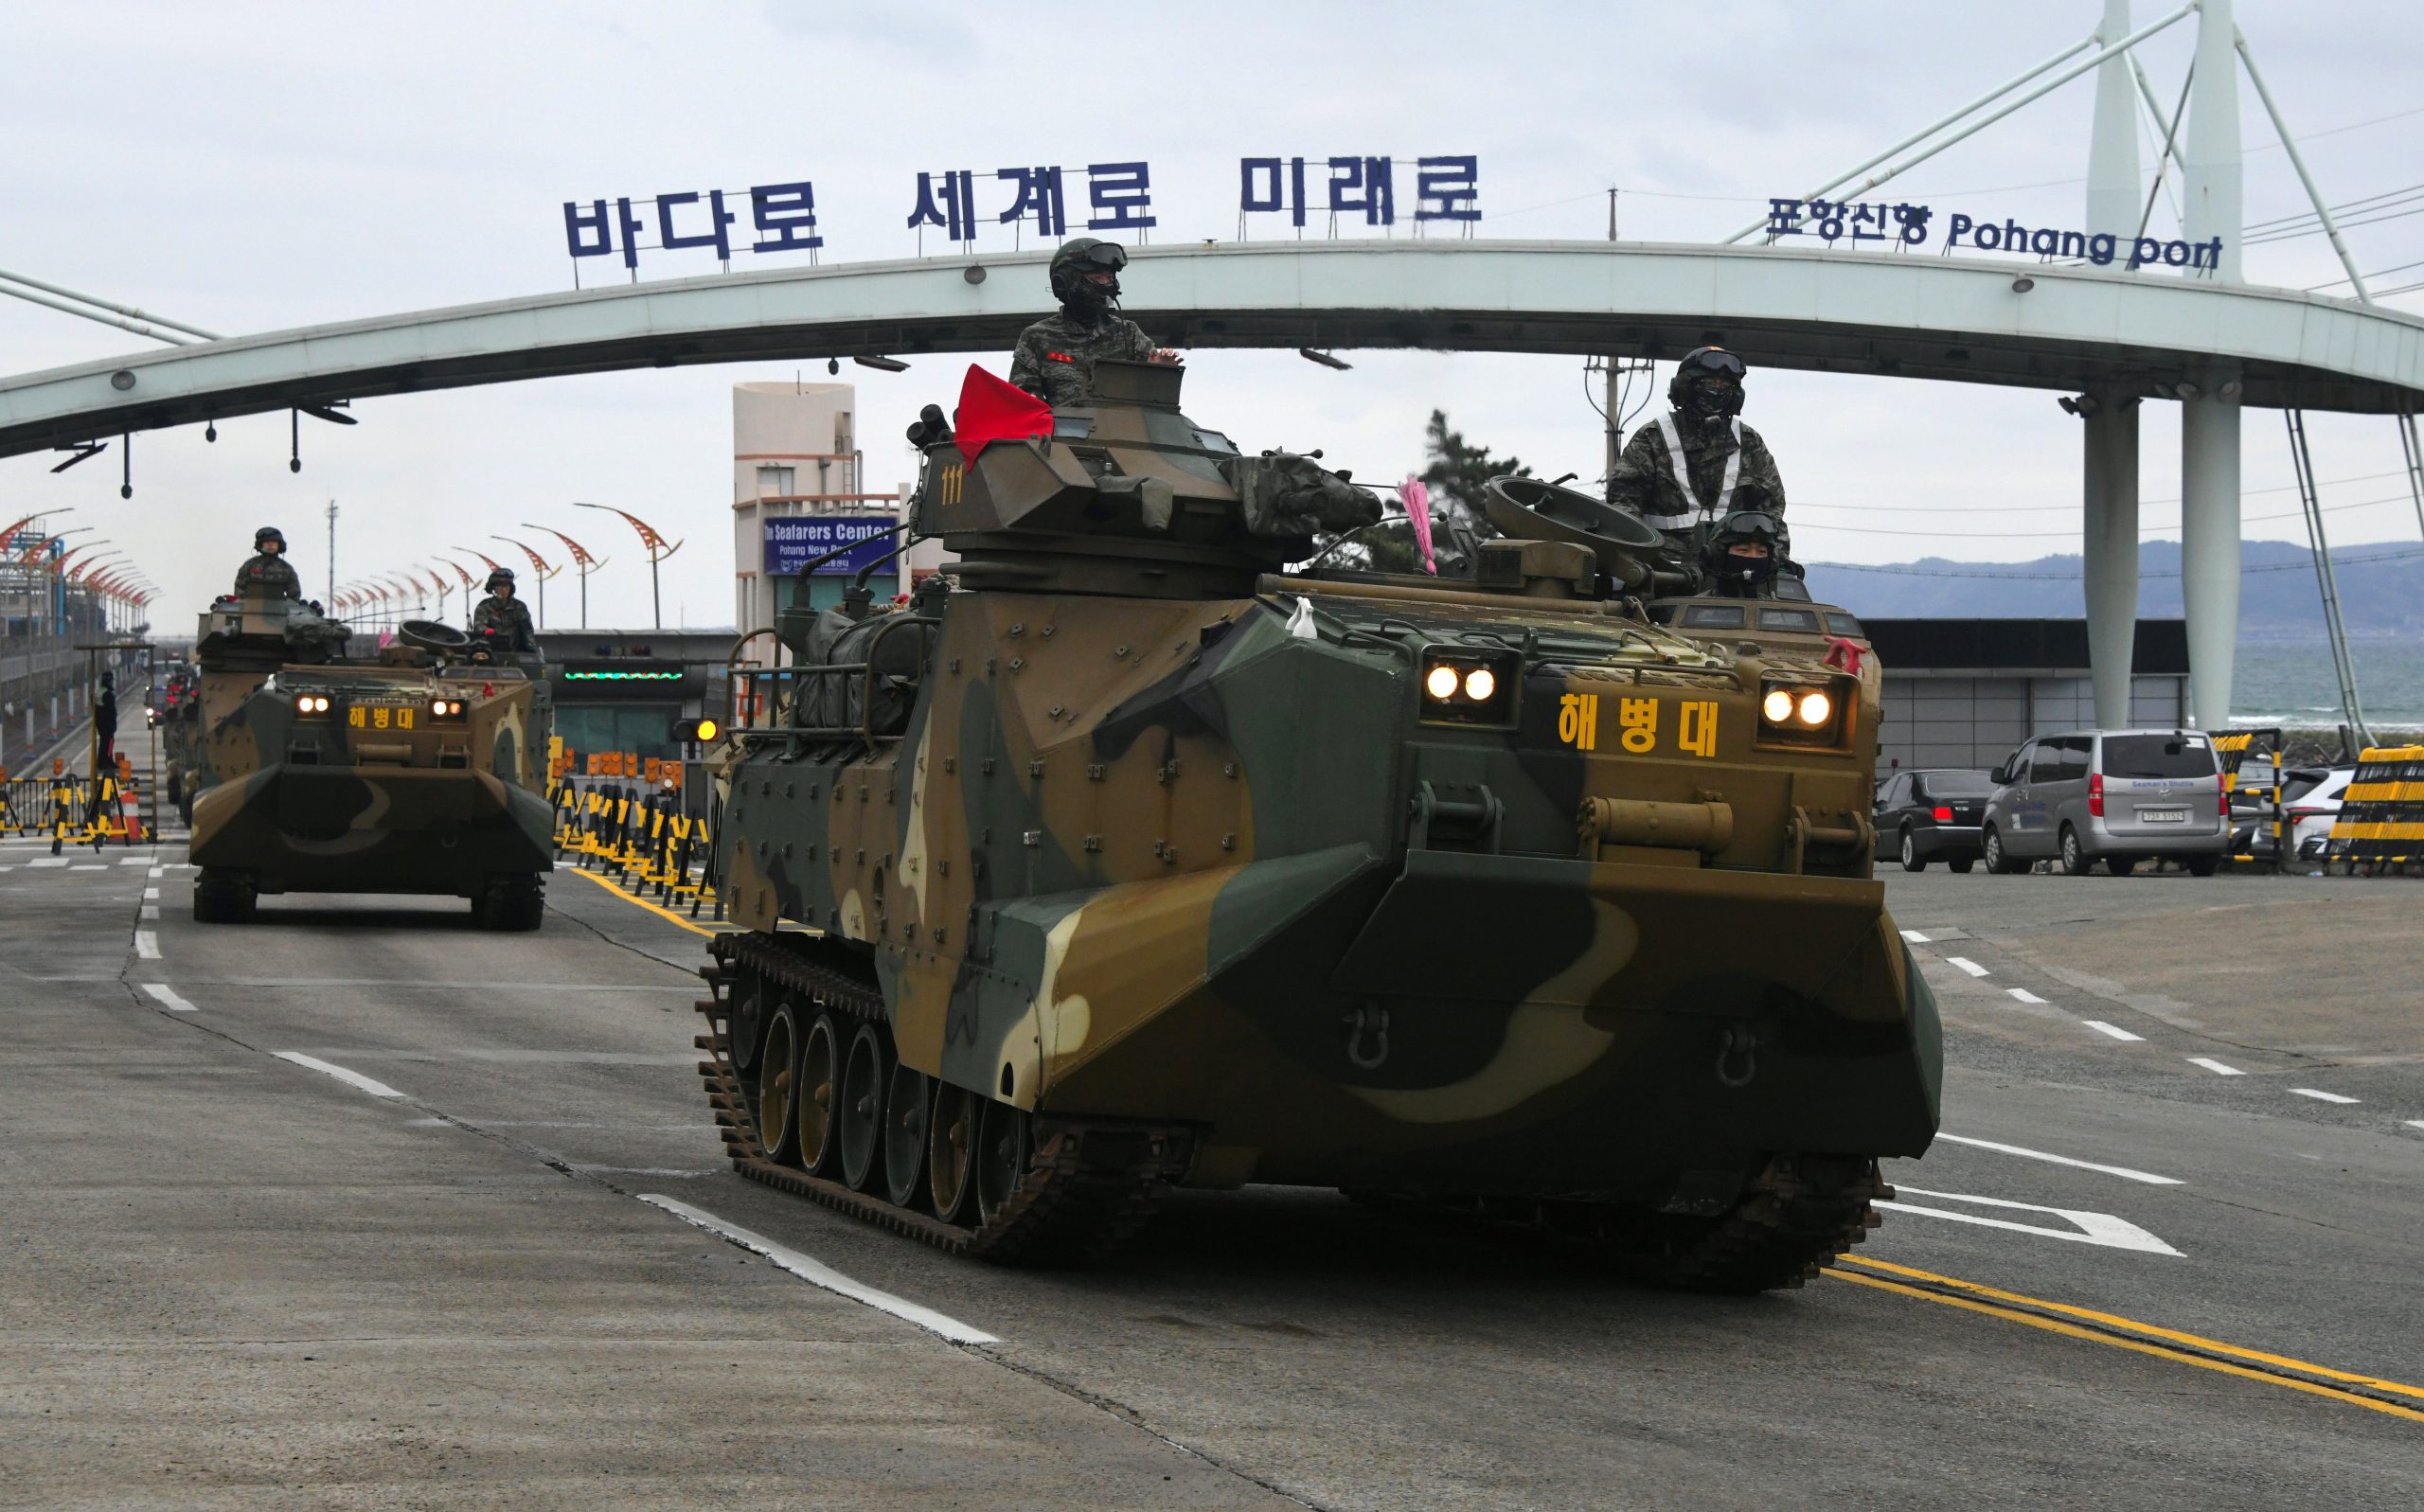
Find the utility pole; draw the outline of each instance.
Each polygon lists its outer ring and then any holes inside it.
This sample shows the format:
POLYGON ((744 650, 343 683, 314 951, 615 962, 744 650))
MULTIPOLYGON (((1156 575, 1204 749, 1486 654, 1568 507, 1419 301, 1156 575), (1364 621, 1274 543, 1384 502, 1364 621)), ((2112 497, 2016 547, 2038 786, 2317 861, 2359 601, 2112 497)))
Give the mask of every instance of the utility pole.
POLYGON ((328 560, 327 575, 330 598, 333 602, 336 588, 335 557, 336 524, 339 514, 339 507, 332 497, 326 506, 326 517, 328 525, 328 560))

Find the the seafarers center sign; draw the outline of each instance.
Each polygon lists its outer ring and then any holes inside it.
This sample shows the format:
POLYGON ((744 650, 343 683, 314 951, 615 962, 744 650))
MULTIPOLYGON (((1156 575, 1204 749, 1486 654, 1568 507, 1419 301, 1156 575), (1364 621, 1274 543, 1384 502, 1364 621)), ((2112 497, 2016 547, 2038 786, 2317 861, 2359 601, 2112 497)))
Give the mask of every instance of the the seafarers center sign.
MULTIPOLYGON (((2219 237, 2198 242, 2086 233, 2073 229, 2027 226, 2014 220, 1980 220, 1955 212, 1946 223, 1943 251, 1998 251, 2080 261, 2101 268, 2121 259, 2128 270, 2158 265, 2210 273, 2217 268, 2222 242, 2219 237)), ((1864 242, 1895 243, 1913 248, 1927 243, 1934 211, 1925 205, 1872 205, 1812 199, 1772 198, 1768 236, 1773 239, 1802 235, 1814 236, 1831 245, 1840 240, 1857 249, 1864 242)))
POLYGON ((796 576, 811 560, 847 545, 848 549, 809 570, 811 576, 853 576, 885 556, 897 543, 892 533, 900 522, 890 515, 813 515, 764 520, 764 572, 770 576, 796 576))
MULTIPOLYGON (((1147 238, 1157 223, 1150 164, 1134 161, 1088 164, 1084 169, 1045 166, 918 171, 902 198, 909 209, 902 224, 922 255, 929 229, 954 251, 972 251, 982 226, 1006 226, 1054 242, 1074 231, 1147 238)), ((1480 219, 1477 157, 1470 154, 1399 158, 1361 155, 1242 157, 1239 161, 1239 235, 1246 237, 1253 217, 1285 215, 1292 231, 1320 215, 1333 233, 1343 224, 1387 228, 1410 222, 1418 234, 1434 224, 1467 233, 1480 219)), ((824 246, 813 182, 805 180, 750 187, 562 203, 566 250, 575 260, 615 256, 635 274, 640 252, 712 248, 727 263, 738 250, 754 254, 817 251, 824 246)))

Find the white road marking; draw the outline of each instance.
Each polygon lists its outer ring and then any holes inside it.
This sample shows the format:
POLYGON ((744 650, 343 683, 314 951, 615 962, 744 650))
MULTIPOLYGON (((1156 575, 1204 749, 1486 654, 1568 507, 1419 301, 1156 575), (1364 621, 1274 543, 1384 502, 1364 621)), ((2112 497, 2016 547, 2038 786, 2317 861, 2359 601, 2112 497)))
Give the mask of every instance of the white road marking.
POLYGON ((139 912, 139 917, 148 920, 157 920, 160 916, 160 910, 156 903, 146 903, 141 906, 139 912))
POLYGON ((2049 1001, 2024 988, 2014 987, 2006 989, 2007 994, 2019 1001, 2026 1004, 2043 1005, 2049 1001))
POLYGON ((152 879, 158 879, 164 876, 165 867, 154 865, 148 870, 147 877, 152 879))
POLYGON ((148 960, 157 960, 162 958, 155 931, 138 929, 134 932, 134 942, 138 958, 148 960))
POLYGON ((122 866, 150 866, 153 858, 144 856, 142 857, 126 857, 119 860, 118 864, 122 866))
POLYGON ((2358 1104, 2362 1099, 2321 1090, 2303 1088, 2286 1089, 2293 1094, 2335 1105, 2358 1104))
POLYGON ((2246 1074, 2241 1070, 2216 1059, 2202 1057, 2187 1058, 2189 1062, 2219 1076, 2242 1076, 2246 1074))
POLYGON ((28 869, 37 868, 64 868, 70 865, 69 858, 62 857, 43 857, 32 860, 26 863, 28 869))
POLYGON ((143 896, 146 900, 157 900, 160 897, 160 889, 156 887, 147 887, 144 891, 143 896))
POLYGON ((1950 956, 1945 958, 1947 962, 1972 977, 1984 977, 1989 974, 1987 969, 1965 957, 1959 956, 1950 956))
POLYGON ((2085 1026, 2117 1041, 2128 1042, 2144 1042, 2144 1037, 2101 1021, 2088 1020, 2082 1022, 2085 1026))
POLYGON ((299 1052, 274 1052, 276 1058, 328 1075, 372 1095, 383 1098, 401 1098, 403 1094, 383 1083, 348 1069, 299 1052))
POLYGON ((72 865, 68 868, 73 871, 107 870, 106 863, 80 863, 72 865))
POLYGON ((687 1203, 657 1194, 637 1194, 639 1201, 663 1209, 685 1221, 772 1260, 775 1265, 814 1285, 882 1310, 960 1344, 998 1343, 998 1338, 935 1310, 857 1282, 811 1257, 748 1230, 731 1224, 687 1203))
POLYGON ((2420 1130, 2424 1130, 2424 1120, 2406 1120, 2404 1122, 2406 1127, 2415 1128, 2420 1130))
POLYGON ((1936 1137, 1941 1140, 2114 1176, 2148 1184, 2163 1185, 2184 1184, 2181 1180, 2130 1168, 2086 1161, 2026 1147, 1940 1131, 1936 1137))
POLYGON ((1905 929, 1899 932, 1903 939, 1913 944, 1924 944, 1931 943, 1931 937, 1925 934, 1917 931, 1905 929))
POLYGON ((1898 1212, 1926 1215, 1953 1221, 2140 1253, 2181 1256, 2181 1253, 2149 1232, 2116 1216, 2094 1212, 2064 1209, 1982 1197, 1899 1187, 1903 1193, 2003 1209, 2048 1214, 2070 1221, 2076 1229, 2054 1228, 1972 1214, 1908 1204, 1900 1201, 1880 1201, 1876 1205, 1898 1212))
POLYGON ((169 1010, 179 1012, 191 1012, 198 1011, 197 1005, 185 999, 164 983, 146 983, 141 985, 145 992, 169 1010))

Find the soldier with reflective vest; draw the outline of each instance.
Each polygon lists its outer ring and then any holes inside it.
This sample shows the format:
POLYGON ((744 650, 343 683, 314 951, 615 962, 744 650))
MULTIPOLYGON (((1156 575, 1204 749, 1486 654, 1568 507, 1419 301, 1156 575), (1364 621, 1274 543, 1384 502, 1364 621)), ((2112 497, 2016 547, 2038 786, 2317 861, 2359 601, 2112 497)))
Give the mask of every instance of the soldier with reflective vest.
POLYGON ((284 559, 287 544, 281 531, 275 527, 263 527, 257 531, 254 541, 256 554, 239 568, 233 591, 237 596, 258 595, 274 598, 301 599, 299 576, 284 559))
POLYGON ((1740 358, 1720 347, 1700 347, 1684 356, 1667 390, 1672 409, 1636 430, 1621 456, 1637 473, 1646 496, 1639 505, 1646 522, 1666 534, 1687 560, 1695 560, 1717 524, 1738 510, 1755 510, 1776 519, 1780 530, 1786 497, 1775 461, 1757 432, 1740 421, 1746 366, 1740 358))
POLYGON ((1118 273, 1127 263, 1127 255, 1119 244, 1083 236, 1063 243, 1049 264, 1050 286, 1060 311, 1027 327, 1018 337, 1008 381, 1053 406, 1085 405, 1093 396, 1093 367, 1100 359, 1174 363, 1180 360, 1175 350, 1156 347, 1140 327, 1117 312, 1118 273))
POLYGON ((515 597, 515 576, 510 569, 499 567, 493 570, 484 584, 490 595, 481 600, 472 613, 469 629, 473 637, 490 636, 492 649, 511 652, 536 651, 535 635, 529 610, 515 597))

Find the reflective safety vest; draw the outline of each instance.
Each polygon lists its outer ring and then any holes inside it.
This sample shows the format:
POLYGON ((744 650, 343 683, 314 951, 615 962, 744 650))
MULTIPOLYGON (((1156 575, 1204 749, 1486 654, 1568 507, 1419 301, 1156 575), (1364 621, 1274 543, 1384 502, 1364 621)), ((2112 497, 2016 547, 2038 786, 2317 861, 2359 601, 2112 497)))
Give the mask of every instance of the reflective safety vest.
POLYGON ((1729 511, 1741 466, 1742 423, 1738 417, 1729 420, 1736 446, 1726 463, 1720 493, 1714 507, 1703 515, 1689 474, 1684 445, 1670 414, 1660 414, 1655 419, 1673 475, 1688 507, 1684 511, 1671 514, 1649 513, 1643 516, 1647 524, 1659 530, 1677 531, 1690 528, 1701 518, 1722 520, 1729 511))

